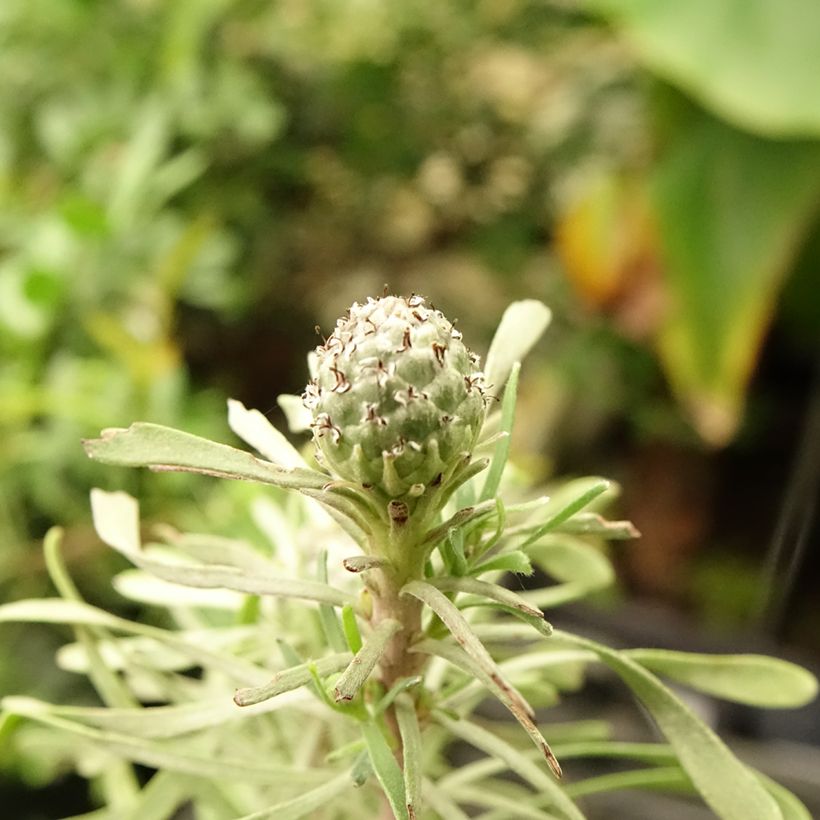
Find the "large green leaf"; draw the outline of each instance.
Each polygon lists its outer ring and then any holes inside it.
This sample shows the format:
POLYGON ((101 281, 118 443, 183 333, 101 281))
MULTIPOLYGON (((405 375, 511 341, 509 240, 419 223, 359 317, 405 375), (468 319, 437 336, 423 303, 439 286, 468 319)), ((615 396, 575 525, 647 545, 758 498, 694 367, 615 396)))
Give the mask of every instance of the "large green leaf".
POLYGON ((690 93, 721 116, 745 128, 774 137, 820 135, 820 97, 817 93, 817 79, 820 74, 820 5, 814 0, 710 0, 586 0, 587 7, 604 15, 619 30, 648 68, 690 93))
POLYGON ((674 389, 686 404, 702 437, 716 445, 731 439, 742 411, 743 397, 783 279, 789 269, 820 198, 820 143, 774 143, 757 138, 705 117, 688 125, 684 136, 669 146, 657 169, 653 186, 668 304, 659 339, 661 358, 674 389))

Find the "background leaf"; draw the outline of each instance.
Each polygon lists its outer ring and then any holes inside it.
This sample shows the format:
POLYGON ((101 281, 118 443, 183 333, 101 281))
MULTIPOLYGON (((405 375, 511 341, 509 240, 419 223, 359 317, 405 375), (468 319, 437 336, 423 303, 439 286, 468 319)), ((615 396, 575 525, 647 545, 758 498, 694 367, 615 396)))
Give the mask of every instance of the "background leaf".
POLYGON ((765 332, 771 318, 780 285, 793 262, 812 215, 820 200, 820 144, 768 142, 707 118, 681 131, 681 138, 668 147, 655 172, 653 191, 660 233, 661 251, 668 305, 659 336, 661 359, 674 389, 688 408, 700 435, 713 444, 724 444, 733 436, 741 414, 745 392, 765 332))
POLYGON ((817 93, 816 79, 820 74, 820 50, 816 47, 820 27, 820 6, 813 0, 723 0, 719 4, 706 0, 586 0, 587 7, 604 15, 622 34, 649 69, 684 89, 723 117, 751 130, 776 137, 820 135, 820 98, 817 93))

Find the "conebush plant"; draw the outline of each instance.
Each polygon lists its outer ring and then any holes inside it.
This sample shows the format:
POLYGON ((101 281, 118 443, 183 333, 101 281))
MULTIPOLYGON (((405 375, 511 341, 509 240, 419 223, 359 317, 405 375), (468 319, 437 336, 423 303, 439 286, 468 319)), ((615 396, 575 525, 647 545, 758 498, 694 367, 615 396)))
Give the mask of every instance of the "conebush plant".
POLYGON ((617 650, 549 625, 543 612, 609 585, 613 576, 602 542, 636 536, 629 522, 605 520, 600 511, 615 489, 599 478, 578 479, 554 488, 550 496, 524 492, 506 469, 521 361, 549 323, 549 311, 537 301, 515 302, 504 315, 483 368, 450 322, 422 298, 385 296, 352 307, 310 359, 311 379, 302 398, 280 397, 292 430, 312 431, 315 459, 301 453, 257 411, 229 402, 229 424, 260 456, 155 424, 137 423, 85 443, 89 457, 107 464, 201 473, 269 485, 247 509, 264 538, 258 543, 158 527, 149 543, 142 542, 137 501, 122 492, 92 491, 93 518, 99 538, 135 565, 114 578, 123 596, 165 609, 163 627, 115 616, 82 601, 61 560, 59 529, 47 534, 44 553, 58 598, 17 601, 0 607, 0 621, 70 624, 77 638, 56 655, 61 667, 88 675, 99 695, 101 706, 62 706, 20 695, 3 699, 3 734, 94 781, 101 804, 86 820, 162 820, 187 803, 205 820, 324 818, 584 818, 576 797, 608 790, 649 787, 696 793, 725 820, 796 820, 810 816, 795 796, 744 764, 657 676, 727 699, 765 707, 798 707, 816 695, 816 679, 793 664, 756 655, 711 656, 647 649, 617 650), (666 742, 630 743, 614 741, 601 721, 539 725, 535 711, 581 685, 586 668, 603 663, 624 680, 656 724, 666 742), (574 774, 573 760, 580 757, 617 758, 633 765, 615 774, 585 779, 574 774), (531 575, 537 566, 555 583, 516 593, 500 582, 511 574, 531 575), (500 702, 517 724, 488 719, 478 708, 489 696, 500 702), (482 757, 456 766, 450 749, 457 740, 475 748, 482 757), (135 763, 156 771, 142 786, 135 763))

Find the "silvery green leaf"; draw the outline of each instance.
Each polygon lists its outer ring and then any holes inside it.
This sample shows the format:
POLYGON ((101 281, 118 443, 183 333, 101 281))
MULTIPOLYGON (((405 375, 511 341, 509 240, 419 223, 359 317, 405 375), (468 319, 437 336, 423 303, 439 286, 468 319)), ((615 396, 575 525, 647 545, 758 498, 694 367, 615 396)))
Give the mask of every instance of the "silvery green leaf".
MULTIPOLYGON (((530 784, 539 791, 550 795, 552 805, 564 816, 570 820, 583 820, 583 815, 567 796, 561 786, 539 766, 517 749, 492 732, 466 719, 455 720, 439 712, 434 712, 434 719, 452 735, 483 751, 489 756, 503 761, 509 769, 530 784)), ((447 778, 441 780, 442 787, 446 788, 447 778)))
POLYGON ((261 685, 269 679, 269 674, 262 668, 242 659, 213 651, 189 642, 172 631, 145 625, 115 616, 87 604, 59 599, 28 599, 0 605, 0 622, 29 622, 97 626, 133 635, 151 638, 185 654, 198 664, 208 668, 221 670, 239 682, 251 685, 261 685))
POLYGON ((150 605, 167 607, 176 606, 188 606, 217 609, 236 612, 241 609, 247 596, 241 593, 225 589, 207 589, 185 586, 160 579, 143 570, 131 569, 117 574, 112 580, 112 585, 123 597, 136 602, 150 605))
POLYGON ((424 603, 442 620, 458 643, 484 673, 506 692, 514 713, 519 713, 531 719, 534 713, 532 709, 514 687, 504 680, 495 662, 474 632, 470 625, 455 605, 441 592, 429 583, 418 581, 411 581, 402 588, 400 595, 411 595, 424 603))
POLYGON ((85 451, 90 457, 103 463, 135 467, 149 467, 154 470, 193 472, 219 477, 255 481, 292 489, 320 489, 327 480, 326 476, 310 470, 279 467, 275 464, 259 459, 244 451, 164 426, 141 422, 133 424, 128 429, 112 428, 102 431, 100 439, 84 440, 85 451))
POLYGON ((561 769, 549 745, 534 722, 531 708, 516 690, 497 673, 490 673, 461 648, 443 641, 426 639, 413 646, 411 650, 438 656, 480 681, 506 707, 521 726, 539 751, 547 761, 556 777, 561 777, 561 769))
POLYGON ((796 708, 807 704, 817 696, 818 681, 808 670, 783 660, 759 655, 710 655, 655 649, 630 649, 622 653, 650 671, 721 698, 750 705, 768 708, 796 708))
POLYGON ((422 783, 422 791, 426 804, 437 813, 438 816, 450 820, 469 820, 469 816, 461 810, 444 789, 439 788, 437 784, 425 778, 422 783))
POLYGON ((349 664, 335 685, 334 696, 337 701, 349 701, 353 699, 362 687, 380 659, 392 637, 402 628, 402 624, 395 620, 385 619, 378 624, 364 642, 362 647, 351 660, 349 664))
MULTIPOLYGON (((266 572, 271 570, 271 561, 248 542, 238 539, 202 533, 180 533, 166 525, 155 527, 155 534, 177 551, 204 563, 214 563, 233 566, 247 570, 266 572)), ((146 549, 150 548, 152 544, 147 544, 146 549)))
POLYGON ((536 300, 523 300, 510 304, 503 315, 490 346, 485 365, 485 375, 488 386, 492 386, 496 390, 501 390, 506 383, 514 362, 523 360, 548 326, 551 319, 551 311, 542 303, 536 300))
MULTIPOLYGON (((179 671, 191 668, 196 663, 189 657, 152 638, 108 638, 98 643, 99 652, 105 663, 111 669, 121 671, 127 667, 136 665, 159 671, 179 671)), ((254 631, 252 627, 243 626, 194 630, 188 630, 178 633, 179 637, 190 643, 205 646, 212 650, 227 649, 250 638, 254 631)), ((89 667, 85 647, 79 643, 71 643, 58 648, 55 658, 59 667, 71 672, 86 673, 89 667)))
POLYGON ((118 756, 136 763, 154 768, 185 773, 220 780, 233 780, 271 785, 278 783, 312 785, 327 778, 328 772, 321 769, 301 769, 260 764, 258 760, 209 755, 197 755, 171 743, 134 737, 109 731, 103 731, 52 715, 37 708, 28 709, 23 699, 16 699, 15 707, 19 709, 15 713, 59 730, 69 732, 118 756))
POLYGON ((285 415, 290 432, 295 433, 305 432, 310 429, 310 426, 313 420, 310 411, 305 407, 301 397, 295 395, 285 394, 280 394, 277 398, 277 403, 285 415))
POLYGON ((276 697, 310 683, 312 679, 311 666, 315 669, 318 674, 323 677, 342 670, 350 663, 351 653, 337 653, 308 663, 304 663, 276 673, 270 681, 262 686, 238 689, 234 694, 234 703, 244 709, 276 697))
POLYGON ((285 708, 296 708, 309 701, 301 692, 290 692, 289 696, 241 709, 227 697, 213 698, 173 705, 127 708, 61 706, 22 696, 10 696, 2 700, 3 708, 12 713, 32 717, 38 715, 50 715, 94 728, 139 738, 152 739, 171 738, 208 728, 242 720, 255 715, 268 713, 285 708))
POLYGON ((326 805, 353 785, 349 772, 345 772, 335 778, 295 798, 277 804, 259 812, 243 816, 238 820, 296 820, 309 816, 326 805))
POLYGON ((299 468, 308 469, 308 465, 296 449, 268 420, 260 411, 247 409, 241 402, 229 398, 228 403, 228 422, 231 429, 236 435, 260 453, 272 463, 282 468, 289 469, 299 468))
POLYGON ((776 803, 746 766, 737 759, 711 729, 701 722, 684 703, 647 670, 634 660, 625 655, 588 639, 556 630, 555 637, 571 645, 594 652, 600 659, 622 677, 650 712, 678 756, 679 762, 707 803, 722 820, 782 820, 782 816, 776 803))
POLYGON ((91 493, 92 513, 95 529, 102 540, 125 556, 137 566, 164 580, 188 586, 207 589, 222 588, 257 595, 269 595, 323 602, 340 606, 352 600, 347 593, 316 581, 280 578, 255 572, 251 573, 229 566, 188 565, 164 562, 145 557, 140 545, 138 505, 134 499, 122 492, 108 493, 95 488, 91 493))
POLYGON ((461 802, 484 807, 491 807, 500 813, 496 817, 508 818, 514 817, 518 820, 563 820, 563 816, 547 812, 529 804, 523 796, 512 796, 504 793, 499 789, 499 784, 490 782, 481 787, 476 786, 468 787, 459 787, 454 790, 454 794, 461 802))

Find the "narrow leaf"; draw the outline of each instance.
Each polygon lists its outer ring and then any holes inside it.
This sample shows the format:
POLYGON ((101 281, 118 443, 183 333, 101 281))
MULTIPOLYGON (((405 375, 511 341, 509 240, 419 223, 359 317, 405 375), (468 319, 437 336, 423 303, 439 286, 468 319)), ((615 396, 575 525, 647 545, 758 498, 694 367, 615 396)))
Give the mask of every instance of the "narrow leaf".
MULTIPOLYGON (((30 713, 23 711, 17 713, 57 730, 65 731, 108 750, 113 754, 139 764, 159 769, 181 772, 199 777, 254 783, 270 786, 277 783, 312 785, 327 778, 327 772, 317 768, 304 770, 287 767, 264 765, 255 760, 192 754, 176 748, 169 744, 96 729, 50 715, 35 709, 30 713)), ((22 706, 21 699, 16 699, 16 706, 22 706)))
POLYGON ((422 544, 435 544, 449 535, 451 531, 495 512, 496 508, 495 501, 487 501, 473 506, 468 506, 458 510, 445 522, 426 533, 422 540, 422 544))
POLYGON ((440 590, 462 592, 489 599, 539 619, 543 620, 543 613, 514 592, 499 585, 473 578, 447 577, 431 578, 428 583, 440 590))
POLYGON ((503 690, 507 693, 508 699, 517 712, 532 718, 533 710, 517 690, 505 681, 494 661, 457 607, 441 592, 429 583, 418 581, 412 581, 401 589, 400 595, 411 595, 420 600, 436 613, 450 631, 457 642, 486 674, 491 679, 503 690))
POLYGON ((308 684, 312 681, 311 665, 315 668, 318 674, 323 677, 340 671, 346 667, 350 661, 350 653, 345 652, 331 655, 312 662, 294 666, 275 674, 271 681, 259 687, 251 687, 238 689, 235 693, 233 699, 236 706, 245 707, 257 704, 308 684))
POLYGON ((87 604, 59 599, 28 599, 0 605, 0 622, 28 622, 99 626, 128 634, 150 638, 170 647, 191 658, 196 664, 223 671, 235 680, 253 685, 260 685, 269 678, 269 673, 254 664, 239 658, 215 652, 190 642, 171 631, 134 622, 110 614, 87 604))
POLYGON ((113 428, 102 431, 101 438, 84 441, 85 450, 90 457, 103 463, 134 467, 149 467, 153 470, 195 472, 218 477, 257 481, 291 489, 320 488, 327 480, 326 476, 310 470, 286 468, 254 457, 249 453, 168 427, 147 423, 134 423, 128 429, 113 428))
POLYGON ((110 493, 94 488, 90 496, 95 529, 103 541, 124 555, 137 566, 166 581, 199 588, 222 588, 253 594, 312 600, 340 606, 352 599, 349 595, 326 584, 302 579, 285 579, 228 566, 185 565, 165 562, 146 557, 140 547, 137 502, 122 491, 110 493))
POLYGON ((244 816, 238 820, 296 820, 311 815, 329 803, 352 786, 352 782, 349 772, 345 772, 326 783, 294 798, 277 804, 259 812, 244 816))
POLYGON ((501 432, 505 434, 498 440, 479 500, 484 501, 495 497, 498 490, 509 453, 511 440, 511 434, 514 420, 519 376, 521 365, 517 360, 512 366, 504 392, 501 410, 501 432))
POLYGON ((551 320, 551 311, 542 303, 535 300, 524 300, 511 303, 503 315, 490 346, 486 361, 485 374, 488 386, 499 391, 504 387, 514 363, 522 361, 541 336, 551 320))
POLYGON ((416 809, 422 805, 420 801, 423 763, 422 758, 422 744, 415 706, 412 699, 407 694, 401 694, 396 700, 396 717, 402 742, 403 774, 408 812, 410 820, 414 820, 417 814, 416 809))
POLYGON ((334 693, 336 701, 350 701, 355 697, 375 667, 385 650, 392 636, 402 628, 400 622, 390 619, 385 619, 379 623, 346 668, 336 685, 334 693))
POLYGON ((653 649, 632 649, 623 653, 646 669, 721 698, 745 704, 767 708, 796 708, 807 704, 817 696, 818 680, 807 670, 786 661, 759 655, 708 655, 653 649))
POLYGON ((598 643, 568 633, 556 631, 555 637, 572 645, 592 651, 607 665, 620 675, 645 705, 676 752, 681 765, 709 806, 724 820, 781 820, 781 815, 777 805, 748 768, 738 761, 720 739, 659 681, 648 671, 633 659, 598 643))
POLYGON ((601 480, 596 482, 584 492, 563 505, 559 505, 559 499, 555 497, 548 507, 550 514, 546 521, 537 527, 532 533, 518 548, 522 549, 532 544, 577 513, 610 488, 610 481, 601 480), (558 507, 555 511, 550 510, 552 506, 558 507))
POLYGON ((439 788, 437 784, 425 778, 423 781, 423 795, 426 803, 430 808, 436 812, 438 816, 450 820, 469 820, 469 816, 458 807, 444 789, 439 788))
POLYGON ((616 791, 633 789, 672 790, 687 792, 691 790, 691 782, 686 773, 678 765, 653 768, 646 768, 602 775, 575 782, 567 787, 568 793, 574 798, 599 793, 607 793, 616 791))
POLYGON ((511 695, 512 687, 498 674, 492 676, 462 649, 442 641, 427 639, 415 645, 411 651, 416 651, 439 656, 476 679, 480 680, 489 691, 493 693, 510 712, 525 731, 533 743, 546 760, 556 777, 561 778, 561 768, 550 747, 533 720, 529 705, 524 701, 524 709, 511 695))
POLYGON ((424 678, 420 675, 417 675, 409 677, 401 678, 394 683, 389 690, 371 709, 372 714, 374 718, 384 713, 387 709, 399 695, 411 688, 420 684, 424 678))
POLYGON ((479 576, 489 572, 508 572, 520 575, 529 576, 533 574, 534 570, 530 558, 524 553, 519 550, 516 550, 511 552, 500 554, 470 569, 469 573, 475 576, 479 576))
POLYGON ((67 706, 51 704, 30 697, 12 696, 3 699, 4 707, 13 712, 30 716, 37 714, 48 715, 63 718, 95 728, 147 739, 172 738, 233 721, 242 720, 257 714, 265 714, 283 708, 295 708, 300 702, 300 698, 295 695, 275 703, 267 703, 240 711, 229 699, 222 697, 165 706, 124 708, 67 706))
POLYGON ((352 653, 358 653, 363 644, 355 613, 351 605, 345 604, 342 609, 342 623, 346 644, 352 653))
POLYGON ((493 733, 465 719, 455 720, 439 712, 434 712, 434 719, 452 735, 459 738, 481 750, 491 757, 501 760, 508 766, 510 770, 539 790, 548 794, 552 804, 571 820, 583 820, 583 815, 567 796, 561 787, 539 766, 517 749, 493 733))
MULTIPOLYGON (((326 603, 319 603, 319 615, 324 635, 330 648, 338 652, 344 652, 348 649, 346 639, 338 616, 334 608, 326 603)), ((326 584, 328 580, 327 567, 327 550, 323 549, 318 557, 317 564, 317 579, 319 583, 326 584)))
POLYGON ((372 722, 363 722, 360 727, 366 744, 371 764, 376 775, 389 802, 396 820, 410 820, 407 808, 407 803, 402 772, 378 725, 372 722))

